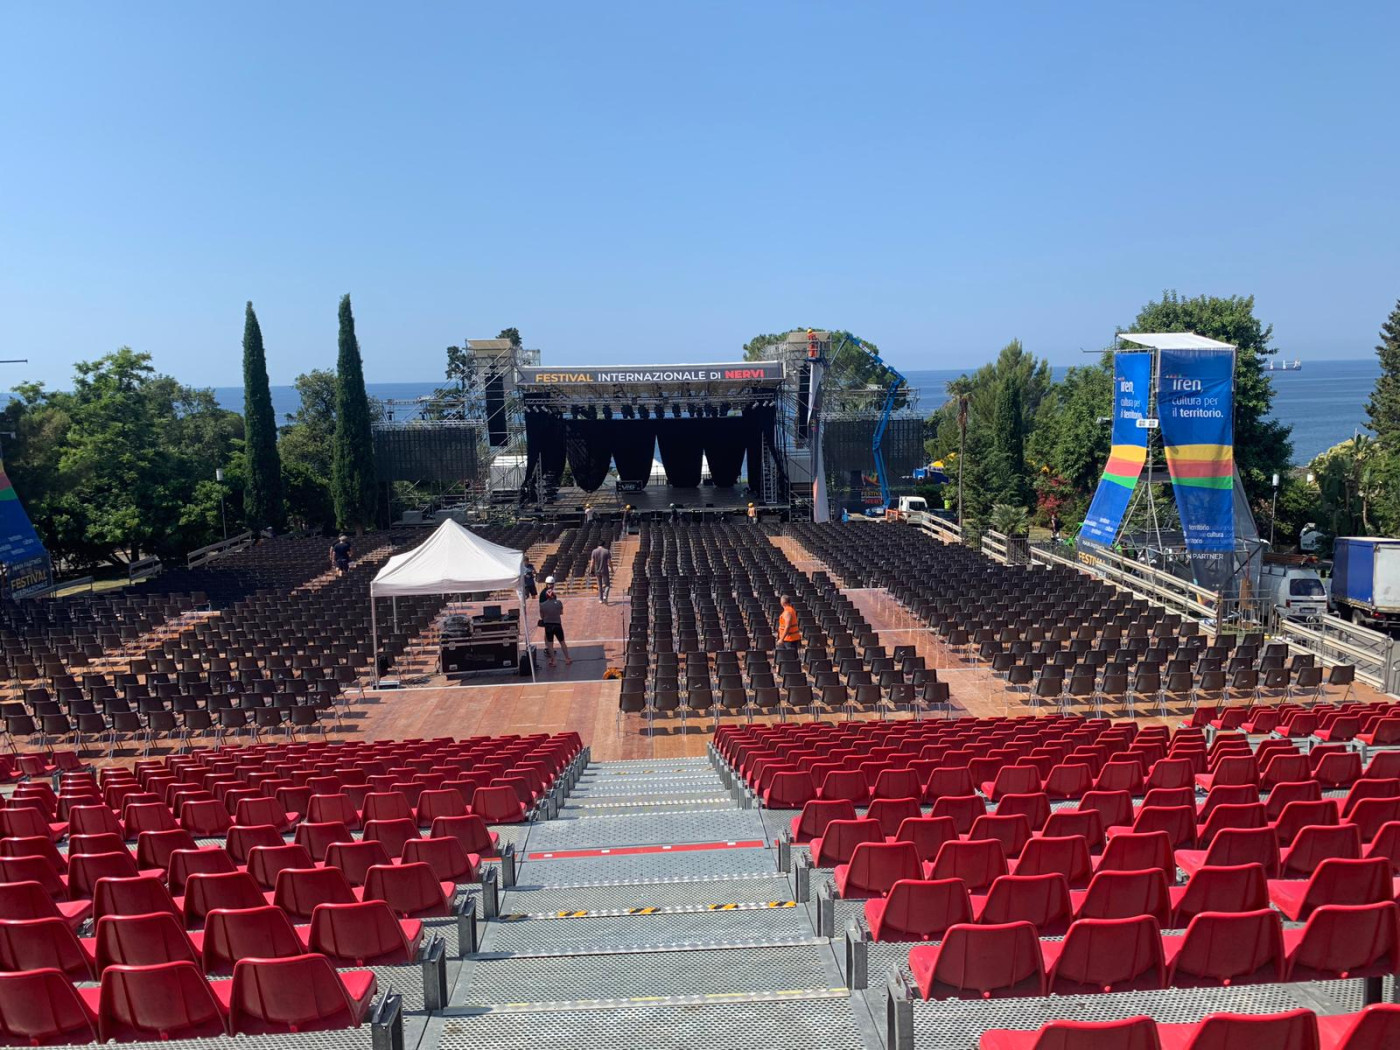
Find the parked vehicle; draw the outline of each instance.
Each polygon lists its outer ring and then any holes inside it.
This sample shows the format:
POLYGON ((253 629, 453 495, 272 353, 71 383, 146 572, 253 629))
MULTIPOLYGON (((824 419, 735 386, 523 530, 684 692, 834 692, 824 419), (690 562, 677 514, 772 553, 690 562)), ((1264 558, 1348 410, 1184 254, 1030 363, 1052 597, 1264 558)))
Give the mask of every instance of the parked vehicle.
POLYGON ((1292 619, 1317 619, 1327 611, 1327 593, 1323 580, 1315 567, 1301 558, 1266 558, 1262 568, 1260 583, 1261 598, 1282 616, 1292 619))
POLYGON ((1335 540, 1332 582, 1332 599, 1339 616, 1378 630, 1393 631, 1400 629, 1400 538, 1340 537, 1335 540))

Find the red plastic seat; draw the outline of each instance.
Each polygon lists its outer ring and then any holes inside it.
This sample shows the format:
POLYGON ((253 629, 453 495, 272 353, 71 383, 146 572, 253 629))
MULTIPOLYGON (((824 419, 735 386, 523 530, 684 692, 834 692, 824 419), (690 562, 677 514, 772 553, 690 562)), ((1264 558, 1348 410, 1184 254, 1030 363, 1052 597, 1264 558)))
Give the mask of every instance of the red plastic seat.
POLYGON ((1005 854, 1000 843, 992 839, 949 841, 942 846, 930 869, 925 873, 931 879, 960 878, 966 884, 970 892, 976 893, 988 888, 995 879, 1008 873, 1005 854))
POLYGON ((1096 789, 1085 794, 1080 800, 1077 808, 1081 811, 1094 810, 1099 813, 1104 827, 1131 825, 1133 817, 1132 795, 1127 790, 1116 790, 1108 791, 1096 789))
POLYGON ((377 982, 372 971, 360 970, 337 972, 325 957, 316 953, 278 959, 244 959, 235 964, 233 980, 228 990, 230 1030, 233 1034, 256 1034, 316 1031, 358 1026, 367 1014, 377 991, 377 982))
POLYGON ((173 830, 179 828, 169 808, 162 802, 147 802, 145 803, 129 803, 124 807, 122 820, 124 835, 127 839, 135 839, 143 832, 173 830))
POLYGON ((1067 810, 1053 811, 1039 834, 1045 837, 1063 837, 1076 836, 1084 838, 1091 854, 1101 851, 1106 843, 1105 825, 1101 815, 1095 808, 1087 810, 1067 810))
POLYGON ((824 800, 847 800, 855 804, 863 804, 870 799, 870 786, 863 773, 858 770, 844 769, 833 769, 825 774, 818 788, 818 798, 824 800))
POLYGON ((137 915, 155 912, 166 912, 178 918, 180 914, 164 884, 154 875, 117 878, 102 878, 97 881, 93 899, 93 919, 99 922, 105 915, 137 915))
POLYGON ((271 891, 276 887, 278 875, 285 869, 305 869, 314 867, 315 863, 305 847, 296 843, 280 843, 275 846, 258 846, 251 849, 248 856, 247 871, 264 890, 271 891))
POLYGON ((228 852, 221 847, 206 847, 192 850, 176 850, 171 853, 166 879, 168 888, 173 896, 177 897, 183 894, 186 882, 192 874, 223 874, 236 871, 237 867, 228 852))
POLYGON ((236 825, 230 828, 225 838, 225 846, 237 863, 247 865, 252 849, 258 847, 279 847, 286 844, 278 830, 270 826, 242 826, 236 825))
POLYGON ((392 857, 401 856, 405 843, 421 836, 415 820, 408 818, 384 820, 366 820, 363 841, 376 841, 383 845, 387 853, 392 857))
POLYGON ((113 965, 143 966, 182 961, 199 963, 200 957, 197 945, 186 933, 180 919, 166 911, 137 915, 107 915, 96 923, 95 952, 96 962, 99 972, 113 965))
POLYGON ((990 1029, 982 1032, 978 1050, 1160 1050, 1156 1024, 1151 1017, 1139 1016, 1123 1020, 1105 1022, 1053 1021, 1032 1032, 1002 1029, 990 1029))
POLYGON ((171 853, 178 849, 195 849, 199 847, 191 834, 178 826, 166 829, 143 831, 137 837, 136 861, 139 868, 144 870, 157 869, 162 871, 167 870, 171 853))
POLYGON ((1311 1010, 1300 1009, 1273 1015, 1216 1013, 1194 1024, 1158 1024, 1158 1036, 1163 1050, 1239 1050, 1243 1048, 1266 1048, 1270 1050, 1319 1050, 1317 1019, 1311 1010))
POLYGON ((949 817, 920 817, 907 817, 900 825, 894 837, 896 841, 913 842, 921 860, 931 862, 935 859, 938 850, 944 842, 959 838, 955 822, 949 817))
POLYGON ((1168 969, 1167 984, 1173 987, 1214 987, 1282 980, 1285 971, 1282 923, 1277 912, 1266 907, 1261 909, 1229 913, 1210 911, 1197 914, 1182 935, 1163 936, 1163 948, 1168 969))
POLYGON ((287 813, 275 798, 265 797, 242 798, 237 802, 234 815, 236 824, 244 826, 271 826, 282 832, 290 830, 299 818, 300 814, 287 813))
POLYGON ((1045 975, 1040 943, 1034 926, 1026 921, 1006 924, 986 925, 959 924, 948 929, 939 945, 916 946, 910 950, 908 963, 924 1000, 954 997, 979 999, 1044 995, 1045 975))
POLYGON ((1238 912, 1259 910, 1268 906, 1267 875, 1259 863, 1227 866, 1203 866, 1193 873, 1184 887, 1169 887, 1172 909, 1171 927, 1184 928, 1195 916, 1204 912, 1238 912))
POLYGON ((761 794, 764 808, 775 809, 799 809, 816 799, 817 792, 810 773, 804 770, 789 770, 775 773, 761 794))
POLYGON ((115 813, 105 805, 86 805, 73 807, 69 812, 69 835, 88 834, 116 834, 124 838, 124 831, 115 813))
POLYGON ((849 863, 852 854, 857 845, 867 842, 884 842, 884 835, 877 821, 864 818, 850 820, 834 820, 829 823, 820 837, 812 839, 809 846, 813 865, 818 868, 834 868, 837 864, 849 863))
POLYGON ((1037 875, 1055 873, 1063 875, 1070 887, 1079 888, 1086 886, 1093 870, 1087 842, 1082 836, 1042 836, 1032 838, 1024 845, 1018 858, 1009 864, 1010 873, 1016 875, 1037 875))
POLYGON ((1195 770, 1189 759, 1176 757, 1167 757, 1159 760, 1153 764, 1144 785, 1144 789, 1194 787, 1195 770))
POLYGON ((1394 873, 1400 874, 1400 821, 1392 821, 1382 824, 1363 851, 1363 858, 1381 857, 1390 861, 1394 873))
POLYGON ((896 881, 885 898, 873 898, 865 901, 865 915, 874 941, 928 940, 940 936, 950 927, 959 923, 969 923, 974 919, 966 886, 958 879, 924 880, 915 878, 896 881))
MULTIPOLYGON (((372 866, 368 871, 361 899, 385 901, 399 916, 414 918, 434 917, 451 915, 456 888, 452 882, 440 882, 430 866, 424 862, 372 866)), ((341 901, 329 901, 326 903, 344 903, 341 901)))
POLYGON ((1393 894, 1389 863, 1382 858, 1352 860, 1332 859, 1322 861, 1308 880, 1268 880, 1270 900, 1285 916, 1294 921, 1303 921, 1317 907, 1328 904, 1352 905, 1377 903, 1392 900, 1393 894))
POLYGON ((126 1041, 148 1040, 155 1041, 224 1035, 227 1027, 227 1012, 196 965, 188 960, 147 966, 110 966, 102 974, 98 1014, 100 1039, 126 1041))
POLYGON ((56 875, 66 875, 68 866, 66 857, 61 854, 52 840, 47 836, 25 836, 10 838, 0 838, 0 858, 8 859, 41 858, 56 875))
POLYGON ((1283 931, 1287 960, 1287 980, 1291 982, 1355 978, 1391 974, 1400 971, 1400 907, 1393 901, 1359 905, 1321 905, 1312 912, 1303 928, 1283 931))
POLYGON ((20 837, 43 836, 55 842, 59 841, 67 831, 67 823, 54 823, 47 820, 43 812, 39 809, 16 805, 12 803, 7 809, 0 809, 0 837, 20 837))
POLYGON ((397 791, 371 792, 365 795, 361 818, 365 821, 379 820, 415 819, 412 807, 406 793, 397 791))
POLYGON ((1249 803, 1227 803, 1215 805, 1198 829, 1197 842, 1202 849, 1208 848, 1218 834, 1227 829, 1251 829, 1264 827, 1268 824, 1266 808, 1263 804, 1256 801, 1249 803))
POLYGON ((1358 1013, 1347 1015, 1319 1016, 1317 1020, 1323 1050, 1389 1050, 1400 1045, 1400 1005, 1386 1003, 1369 1006, 1358 1013))
POLYGON ((1141 795, 1144 790, 1143 766, 1136 760, 1110 760, 1103 767, 1095 781, 1095 790, 1102 792, 1125 792, 1130 795, 1141 795))
POLYGON ((315 862, 324 862, 327 849, 333 843, 354 841, 354 837, 349 828, 341 822, 314 822, 304 821, 297 825, 294 837, 294 842, 304 847, 315 862))
POLYGON ((75 930, 91 915, 91 901, 68 902, 56 900, 41 882, 34 880, 0 881, 0 919, 16 919, 20 920, 55 917, 60 918, 75 930))
POLYGON ((1070 925, 1063 942, 1043 942, 1042 947, 1047 973, 1047 988, 1053 994, 1161 989, 1166 981, 1159 923, 1152 915, 1141 914, 1133 918, 1078 919, 1070 925))
POLYGON ((1331 753, 1321 756, 1313 773, 1313 778, 1328 788, 1349 787, 1361 778, 1363 773, 1361 759, 1359 753, 1351 751, 1340 753, 1331 753))
POLYGON ((339 821, 352 829, 359 829, 361 822, 360 813, 350 796, 342 792, 331 794, 314 794, 310 797, 305 820, 317 822, 339 821))
POLYGON ((1360 831, 1363 842, 1371 842, 1384 824, 1400 820, 1400 797, 1361 799, 1344 819, 1356 825, 1360 831))
POLYGON ((1341 822, 1336 801, 1332 799, 1321 799, 1314 801, 1295 801, 1286 805, 1277 819, 1271 823, 1281 849, 1292 843, 1301 828, 1309 826, 1333 826, 1341 822))
POLYGON ((1097 872, 1091 879, 1087 890, 1070 892, 1075 918, 1128 918, 1146 915, 1154 917, 1160 925, 1165 925, 1171 917, 1171 899, 1165 873, 1157 867, 1137 870, 1110 870, 1097 872))
MULTIPOLYGON (((1130 831, 1135 834, 1146 834, 1154 832, 1164 832, 1168 837, 1171 849, 1192 848, 1196 843, 1196 812, 1193 805, 1164 806, 1144 805, 1136 814, 1130 831)), ((1123 829, 1110 828, 1108 834, 1110 839, 1123 833, 1123 829)))
POLYGON ((880 771, 871 788, 870 800, 911 798, 918 800, 922 794, 923 787, 914 771, 909 769, 887 769, 880 771))
POLYGON ((895 836, 902 822, 907 819, 923 817, 918 797, 906 798, 874 798, 867 809, 866 818, 876 820, 879 824, 884 835, 888 837, 895 836))
POLYGON ((311 951, 323 954, 338 966, 399 965, 414 962, 422 940, 423 923, 415 919, 398 919, 384 901, 369 900, 356 904, 325 904, 313 909, 308 944, 311 951))
POLYGON ((1093 773, 1090 767, 1083 763, 1067 761, 1053 766, 1046 777, 1043 787, 1044 792, 1051 800, 1079 799, 1093 787, 1093 773))
POLYGON ((89 1043, 96 1040, 98 1029, 97 1006, 97 989, 78 991, 64 973, 57 969, 37 969, 13 973, 0 973, 0 1041, 8 1045, 39 1046, 89 1043))
POLYGON ((363 886, 369 870, 373 866, 390 864, 393 860, 380 842, 373 840, 334 843, 327 850, 326 866, 340 869, 352 887, 363 886))
POLYGON ((996 816, 1008 816, 1023 815, 1028 821, 1033 832, 1042 830, 1052 812, 1048 796, 1043 793, 1029 793, 1025 794, 1007 794, 1002 796, 997 806, 996 816))
POLYGON ((477 788, 471 804, 472 812, 480 817, 489 824, 507 824, 524 822, 526 818, 526 808, 514 789, 508 786, 493 786, 477 788))
POLYGON ((1118 834, 1110 837, 1101 856, 1095 860, 1095 871, 1126 870, 1139 870, 1151 867, 1160 868, 1167 876, 1175 878, 1175 862, 1169 836, 1163 830, 1154 832, 1118 834))
POLYGON ((1245 785, 1256 787, 1259 779, 1259 772, 1253 753, 1237 755, 1223 755, 1209 773, 1195 774, 1194 778, 1196 787, 1200 790, 1208 792, 1218 786, 1245 785))
POLYGON ((850 800, 824 800, 814 799, 802 805, 802 812, 791 821, 791 836, 794 843, 808 842, 823 835, 826 827, 832 820, 856 820, 856 813, 854 805, 850 800))
POLYGON ((200 838, 218 837, 226 834, 233 822, 225 807, 216 800, 208 799, 183 801, 179 811, 179 826, 194 836, 200 838))
POLYGON ((1267 876, 1272 877, 1277 874, 1279 863, 1279 850, 1276 837, 1271 827, 1252 829, 1221 829, 1206 850, 1176 851, 1175 858, 1177 865, 1189 875, 1205 866, 1230 866, 1247 863, 1257 863, 1263 867, 1267 876))
MULTIPOLYGON (((142 875, 130 853, 123 851, 98 854, 79 854, 71 858, 68 881, 69 895, 74 900, 91 898, 94 894, 97 881, 103 878, 127 878, 142 875)), ((155 873, 147 870, 148 875, 155 873)))
POLYGON ((96 977, 96 965, 90 946, 78 938, 71 925, 62 917, 53 916, 36 919, 0 919, 0 973, 56 968, 76 980, 90 980, 96 977))
POLYGON ((309 920, 315 906, 327 903, 354 903, 362 899, 351 886, 339 869, 331 867, 283 868, 277 875, 273 903, 281 907, 292 917, 309 920))
POLYGON ((185 925, 192 928, 201 925, 212 910, 257 907, 267 905, 266 896, 248 872, 235 870, 229 873, 191 874, 186 878, 181 905, 185 925))
POLYGON ((1023 794, 1040 793, 1042 786, 1040 772, 1032 765, 1010 765, 1000 767, 993 782, 980 784, 980 790, 994 803, 1000 801, 1001 797, 1007 794, 1023 794))
POLYGON ((1355 859, 1361 857, 1362 843, 1359 829, 1353 824, 1327 825, 1309 825, 1300 829, 1292 844, 1280 852, 1280 873, 1282 878, 1307 878, 1323 860, 1331 858, 1355 859))
POLYGON ((898 880, 919 880, 922 875, 922 864, 913 843, 877 841, 855 845, 850 862, 835 866, 834 879, 839 895, 844 899, 883 896, 898 880))
POLYGON ((975 795, 976 787, 969 771, 965 766, 956 768, 944 767, 933 769, 924 788, 924 799, 931 802, 946 796, 961 797, 975 795))
POLYGON ((968 841, 988 839, 999 843, 1005 856, 1009 858, 1017 857, 1033 835, 1029 820, 1023 815, 1019 814, 1008 816, 997 814, 985 814, 975 820, 968 834, 968 841))
POLYGON ((479 881, 478 867, 480 859, 465 852, 457 839, 449 836, 437 838, 410 839, 404 845, 400 860, 405 863, 426 863, 431 867, 436 878, 441 881, 454 883, 479 881))
POLYGON ((425 789, 420 795, 415 810, 416 819, 420 827, 429 827, 437 817, 449 817, 462 816, 468 814, 468 804, 461 791, 456 788, 425 789))
POLYGON ((1004 875, 993 881, 985 896, 972 897, 976 923, 982 924, 1001 924, 1024 921, 1032 923, 1040 935, 1062 933, 1072 919, 1072 906, 1069 887, 1063 875, 1056 873, 1031 875, 1004 875))
POLYGON ((1267 791, 1281 783, 1305 781, 1311 779, 1311 770, 1309 761, 1306 755, 1294 752, 1276 754, 1262 762, 1259 785, 1262 791, 1267 791))
POLYGON ((981 796, 973 794, 966 796, 939 796, 932 804, 930 815, 937 817, 949 817, 953 819, 961 835, 969 832, 975 820, 986 813, 986 805, 981 796))
POLYGON ((467 853, 482 856, 496 856, 499 837, 498 833, 490 831, 480 816, 470 814, 457 817, 438 817, 433 822, 428 835, 433 838, 452 837, 457 839, 467 853))
POLYGON ((236 962, 245 958, 281 958, 303 954, 309 949, 285 912, 276 906, 265 904, 244 908, 217 908, 208 912, 203 933, 202 954, 205 971, 210 974, 230 974, 236 962))

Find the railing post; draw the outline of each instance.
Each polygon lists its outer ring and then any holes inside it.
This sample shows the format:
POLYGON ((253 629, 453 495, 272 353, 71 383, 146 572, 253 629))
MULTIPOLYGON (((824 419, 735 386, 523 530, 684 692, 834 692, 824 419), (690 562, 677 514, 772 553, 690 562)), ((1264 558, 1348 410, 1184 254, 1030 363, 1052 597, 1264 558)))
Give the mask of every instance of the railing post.
POLYGON ((486 919, 496 918, 499 914, 499 892, 497 871, 493 868, 484 868, 482 872, 482 892, 483 914, 486 919))
POLYGON ((430 1013, 438 1012, 446 1008, 448 1000, 448 992, 444 941, 439 935, 432 935, 419 960, 422 970, 424 1009, 430 1013))
POLYGON ((516 886, 516 852, 513 844, 508 844, 501 850, 500 871, 501 875, 500 884, 502 889, 508 889, 516 886))
POLYGON ((781 872, 788 872, 791 868, 791 838, 790 831, 784 830, 777 844, 777 869, 781 872))
POLYGON ((868 944, 861 929, 854 922, 847 930, 845 936, 845 974, 847 987, 853 990, 862 990, 868 987, 868 944))
POLYGON ((913 1005, 907 985, 897 966, 892 964, 887 984, 886 1050, 914 1050, 913 1029, 913 1005))
POLYGON ((479 951, 479 933, 477 923, 475 896, 469 893, 464 898, 457 911, 459 958, 479 951))
POLYGON ((799 856, 795 862, 794 871, 794 897, 797 902, 804 903, 810 899, 810 883, 812 868, 810 857, 799 856))
POLYGON ((835 904, 831 885, 824 882, 819 888, 816 901, 816 934, 821 937, 834 938, 835 914, 835 904))
POLYGON ((372 1050, 404 1050, 401 997, 390 989, 386 990, 374 1007, 370 1018, 372 1050))

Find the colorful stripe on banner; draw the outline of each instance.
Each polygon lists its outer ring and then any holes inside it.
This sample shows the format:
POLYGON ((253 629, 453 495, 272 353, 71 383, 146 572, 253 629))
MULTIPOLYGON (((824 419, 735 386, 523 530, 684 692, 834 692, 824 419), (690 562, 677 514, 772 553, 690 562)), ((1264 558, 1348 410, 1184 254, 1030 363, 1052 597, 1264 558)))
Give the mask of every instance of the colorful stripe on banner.
POLYGON ((1235 550, 1233 423, 1233 377, 1234 355, 1232 350, 1161 350, 1159 362, 1158 411, 1165 454, 1195 582, 1205 586, 1220 586, 1232 569, 1220 556, 1235 550))
POLYGON ((1114 543, 1146 460, 1149 431, 1137 424, 1148 415, 1152 354, 1145 352, 1115 353, 1114 364, 1114 412, 1110 455, 1079 534, 1079 539, 1092 545, 1108 546, 1114 543))

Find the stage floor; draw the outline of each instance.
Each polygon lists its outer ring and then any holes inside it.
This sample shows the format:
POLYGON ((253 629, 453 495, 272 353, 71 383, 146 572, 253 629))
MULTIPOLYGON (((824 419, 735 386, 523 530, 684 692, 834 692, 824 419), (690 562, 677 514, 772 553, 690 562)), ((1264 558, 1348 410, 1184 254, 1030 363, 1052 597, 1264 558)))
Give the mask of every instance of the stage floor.
MULTIPOLYGON (((551 514, 582 513, 585 503, 606 514, 615 514, 625 504, 630 504, 645 516, 668 512, 673 503, 684 511, 737 512, 746 509, 749 502, 759 503, 744 486, 727 487, 707 486, 684 488, 661 484, 650 484, 640 492, 618 493, 611 486, 589 494, 575 488, 560 489, 558 495, 544 510, 551 514)), ((758 503, 762 510, 769 511, 782 509, 782 505, 758 503)))

